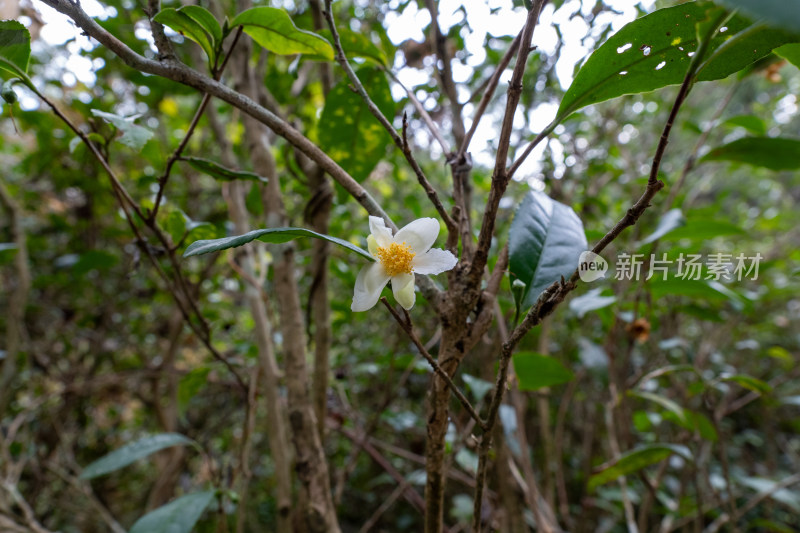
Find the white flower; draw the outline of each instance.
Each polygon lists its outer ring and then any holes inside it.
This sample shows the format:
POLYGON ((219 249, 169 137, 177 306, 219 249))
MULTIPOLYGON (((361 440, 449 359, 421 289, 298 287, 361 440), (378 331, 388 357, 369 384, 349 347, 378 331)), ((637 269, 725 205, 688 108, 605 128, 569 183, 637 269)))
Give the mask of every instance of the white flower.
POLYGON ((431 248, 438 235, 440 227, 439 222, 433 218, 424 218, 413 221, 398 231, 393 237, 390 229, 386 227, 382 218, 369 216, 370 233, 367 239, 369 252, 377 261, 362 268, 356 280, 351 310, 356 312, 368 310, 376 304, 385 285, 390 279, 395 299, 406 309, 411 309, 415 303, 414 274, 438 274, 452 269, 457 264, 457 259, 451 252, 436 248, 431 248))

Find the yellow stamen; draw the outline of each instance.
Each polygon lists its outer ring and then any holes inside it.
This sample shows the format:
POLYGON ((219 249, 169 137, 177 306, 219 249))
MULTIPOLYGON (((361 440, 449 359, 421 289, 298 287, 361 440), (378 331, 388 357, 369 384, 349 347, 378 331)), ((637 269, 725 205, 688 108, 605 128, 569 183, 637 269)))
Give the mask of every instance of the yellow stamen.
POLYGON ((378 247, 375 254, 378 258, 388 276, 393 277, 403 273, 410 274, 412 270, 412 261, 415 255, 410 246, 404 242, 401 244, 393 243, 386 247, 378 247))

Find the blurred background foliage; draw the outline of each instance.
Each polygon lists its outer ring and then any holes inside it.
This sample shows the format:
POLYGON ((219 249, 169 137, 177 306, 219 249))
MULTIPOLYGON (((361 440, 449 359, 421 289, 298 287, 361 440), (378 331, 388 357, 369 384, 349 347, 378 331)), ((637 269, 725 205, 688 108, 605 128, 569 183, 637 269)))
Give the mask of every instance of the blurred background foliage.
MULTIPOLYGON (((572 299, 522 342, 521 349, 552 355, 575 374, 569 383, 516 395, 517 408, 501 412, 512 454, 531 453, 542 492, 568 531, 625 531, 624 497, 639 509, 648 500, 642 531, 700 531, 723 512, 740 508, 760 491, 772 489, 768 498, 742 514, 738 531, 797 531, 800 491, 796 484, 777 491, 774 484, 800 470, 800 388, 797 377, 800 342, 799 174, 740 163, 698 161, 683 175, 686 162, 745 135, 798 137, 799 68, 774 55, 746 73, 698 86, 682 109, 661 170, 667 187, 641 221, 603 253, 608 260, 619 253, 763 255, 757 277, 697 291, 682 284, 606 279, 579 287, 572 299), (587 487, 590 475, 619 452, 655 443, 673 443, 689 451, 627 476, 625 495, 616 482, 587 487), (641 244, 671 208, 680 208, 686 224, 654 242, 641 244), (615 406, 621 442, 610 442, 608 410, 615 406), (512 428, 521 427, 529 445, 522 450, 512 428)), ((68 532, 109 531, 105 512, 126 529, 147 510, 205 483, 225 488, 236 457, 245 415, 234 381, 191 334, 153 268, 143 258, 100 165, 57 117, 19 85, 20 105, 3 104, 0 143, 1 182, 9 201, 1 205, 0 243, 14 243, 16 231, 24 236, 31 282, 24 310, 18 373, 3 385, 7 405, 1 415, 5 477, 17 466, 18 492, 46 528, 68 532), (198 441, 204 453, 170 451, 90 483, 76 478, 86 464, 140 436, 175 431, 198 441)), ((381 307, 359 315, 349 310, 359 258, 334 249, 330 265, 333 342, 328 415, 336 421, 324 437, 343 529, 356 532, 396 489, 396 481, 365 451, 351 458, 356 433, 370 427, 370 442, 419 492, 424 484, 425 400, 431 371, 381 307)), ((201 97, 192 89, 130 69, 106 50, 76 35, 56 46, 41 38, 43 5, 22 3, 18 14, 33 33, 32 79, 74 121, 88 128, 133 197, 145 207, 152 203, 165 162, 183 136, 201 97), (139 151, 114 141, 119 132, 90 112, 94 109, 129 117, 155 134, 139 151)), ((651 158, 678 87, 623 97, 583 109, 558 126, 501 204, 498 236, 506 235, 517 203, 532 186, 576 210, 593 244, 619 219, 643 190, 651 158)), ((256 364, 251 318, 243 302, 243 282, 221 254, 180 262, 213 331, 213 345, 243 371, 256 364)), ((391 41, 384 26, 390 14, 416 9, 416 0, 373 1, 336 2, 336 17, 373 42, 397 71, 414 71, 412 91, 446 132, 450 120, 433 69, 429 42, 391 41)), ((177 163, 157 220, 177 245, 234 233, 218 182, 184 162, 177 163)), ((259 58, 273 106, 314 141, 324 142, 324 97, 317 61, 263 53, 259 58)), ((378 131, 374 169, 366 163, 363 184, 400 224, 434 213, 399 151, 378 131)), ((454 404, 448 451, 453 471, 447 494, 451 531, 464 531, 472 511, 470 482, 477 464, 469 417, 454 404)), ((532 137, 536 113, 558 105, 565 90, 557 74, 562 44, 531 55, 513 147, 532 137)), ((474 33, 464 6, 464 16, 447 30, 447 44, 468 73, 459 86, 468 116, 512 36, 484 34, 485 63, 474 67, 465 39, 474 33)), ((245 530, 269 531, 275 519, 273 470, 262 412, 257 412, 245 530)), ((600 2, 553 1, 544 9, 565 41, 587 40, 589 49, 608 37, 615 9, 600 2)), ((402 90, 392 81, 396 126, 407 111, 416 155, 437 190, 450 190, 444 159, 402 90)), ((292 150, 279 138, 273 140, 291 226, 305 226, 311 188, 292 150)), ((101 25, 135 50, 151 55, 147 20, 138 2, 107 0, 101 25)), ((493 380, 499 337, 493 332, 467 357, 457 380, 480 406, 493 380)), ((333 205, 329 233, 364 247, 368 227, 362 209, 340 190, 333 205)), ((18 247, 0 244, 0 332, 11 329, 10 300, 19 284, 18 247)), ((246 171, 249 160, 239 111, 212 99, 213 111, 246 171)), ((378 519, 375 531, 420 531, 421 516, 401 497, 378 519)), ((203 117, 185 155, 220 159, 214 130, 203 117)), ((219 520, 234 522, 236 498, 229 494, 197 524, 197 531, 220 531, 219 520)), ((491 168, 476 155, 473 202, 479 214, 489 189, 491 168)), ((436 320, 423 304, 411 311, 422 340, 435 344, 436 320)), ((312 283, 309 243, 299 241, 297 272, 304 295, 312 283)), ((181 59, 202 71, 205 60, 196 44, 172 36, 181 59)), ((313 29, 307 3, 283 1, 298 28, 313 29)), ((508 321, 514 319, 514 301, 506 284, 498 302, 508 321)), ((235 16, 235 5, 218 1, 211 11, 235 16)), ((254 187, 247 205, 257 217, 262 206, 254 187)), ((376 65, 364 63, 366 78, 385 79, 376 65)), ((488 128, 500 128, 502 105, 486 121, 488 128)), ((20 508, 7 499, 0 512, 20 517, 20 508)), ((474 152, 494 154, 491 138, 474 152)), ((510 2, 497 2, 491 8, 509 10, 510 2)), ((501 514, 506 501, 492 493, 501 514)))

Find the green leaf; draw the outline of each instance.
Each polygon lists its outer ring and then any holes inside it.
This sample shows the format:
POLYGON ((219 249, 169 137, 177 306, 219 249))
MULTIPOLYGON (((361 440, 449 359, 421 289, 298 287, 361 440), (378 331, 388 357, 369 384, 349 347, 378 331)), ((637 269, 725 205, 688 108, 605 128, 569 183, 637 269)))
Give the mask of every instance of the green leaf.
POLYGON ((198 240, 189 245, 183 255, 185 257, 195 256, 241 246, 256 239, 269 243, 284 243, 300 237, 308 237, 320 239, 336 244, 360 255, 370 261, 374 261, 373 257, 365 250, 344 240, 302 228, 290 227, 254 230, 242 235, 210 240, 198 240))
POLYGON ((628 391, 628 395, 656 403, 666 410, 673 413, 677 417, 679 425, 686 426, 690 421, 685 409, 672 400, 654 393, 642 391, 628 391))
POLYGON ((697 219, 689 218, 685 225, 670 232, 668 239, 674 241, 683 239, 702 240, 707 240, 715 237, 729 235, 742 235, 746 232, 735 225, 725 221, 712 220, 708 219, 697 219))
POLYGON ((795 0, 722 0, 722 3, 734 8, 738 8, 754 17, 761 18, 776 26, 782 27, 793 31, 800 32, 800 8, 795 0))
POLYGON ((212 13, 203 7, 196 5, 188 5, 178 9, 178 11, 190 17, 203 27, 203 29, 212 37, 212 42, 215 46, 219 46, 223 39, 223 34, 221 26, 212 13))
POLYGON ((461 376, 463 380, 471 392, 475 401, 482 401, 486 394, 495 386, 489 382, 466 373, 462 373, 461 376))
POLYGON ((639 246, 653 242, 658 240, 671 231, 686 224, 686 221, 681 210, 675 207, 663 215, 653 233, 638 243, 639 246))
MULTIPOLYGON (((710 54, 709 58, 698 72, 696 79, 700 81, 710 81, 724 78, 735 72, 739 71, 768 55, 774 49, 788 43, 797 41, 799 37, 788 32, 761 25, 748 27, 739 33, 731 37, 710 54)), ((727 26, 728 30, 721 35, 728 35, 731 24, 738 25, 737 21, 741 17, 735 17, 727 26)))
POLYGON ((711 286, 703 280, 685 279, 677 278, 664 280, 655 278, 648 284, 653 298, 660 298, 666 296, 677 295, 691 297, 706 300, 723 300, 729 296, 721 292, 711 286))
POLYGON ((155 15, 154 20, 170 28, 199 44, 208 57, 209 65, 213 67, 216 60, 216 50, 222 39, 222 33, 219 24, 213 16, 203 8, 198 6, 188 6, 177 9, 173 8, 165 8, 155 15))
POLYGON ((746 137, 714 149, 700 159, 701 162, 710 161, 734 161, 767 168, 774 171, 800 169, 800 140, 787 138, 753 137, 746 137))
POLYGON ((178 409, 181 414, 185 413, 187 407, 192 398, 197 395, 202 388, 207 382, 207 377, 211 369, 210 367, 200 367, 192 370, 182 377, 179 382, 177 391, 178 409))
POLYGON ((590 491, 598 486, 617 479, 622 476, 636 472, 648 466, 658 463, 676 453, 690 460, 691 452, 684 446, 665 444, 654 444, 642 446, 622 455, 618 460, 607 466, 603 466, 601 470, 590 477, 588 487, 590 491))
POLYGON ((787 44, 775 49, 774 52, 781 57, 782 57, 794 65, 798 68, 800 68, 800 44, 795 43, 793 44, 787 44))
POLYGON ((615 303, 617 299, 615 296, 602 296, 603 288, 595 288, 580 296, 571 299, 569 303, 569 309, 579 317, 577 318, 583 318, 586 313, 604 308, 615 303))
POLYGON ((231 22, 232 27, 242 25, 245 32, 261 46, 275 53, 284 55, 299 54, 305 54, 321 56, 327 60, 333 60, 334 53, 330 43, 320 36, 314 33, 298 29, 285 10, 271 7, 255 7, 241 13, 231 22))
MULTIPOLYGON (((385 54, 370 40, 369 36, 362 33, 353 31, 346 27, 336 28, 339 35, 341 45, 348 59, 357 58, 361 58, 369 60, 381 66, 388 66, 388 61, 385 54)), ((333 37, 330 30, 326 29, 318 33, 333 45, 333 37)))
POLYGON ((181 159, 187 162, 194 168, 199 171, 209 175, 216 179, 221 181, 246 180, 252 180, 259 181, 263 183, 267 183, 267 179, 253 172, 234 170, 223 166, 213 161, 207 159, 195 157, 183 157, 181 159))
POLYGON ((639 391, 629 391, 628 396, 637 397, 658 404, 667 411, 664 415, 665 418, 674 422, 684 428, 691 431, 697 431, 700 436, 705 439, 711 441, 717 441, 717 434, 713 425, 705 415, 682 407, 675 402, 669 399, 654 393, 639 391))
POLYGON ((139 150, 153 137, 154 133, 148 129, 133 123, 134 117, 127 118, 95 109, 91 109, 92 114, 101 118, 112 125, 124 134, 117 140, 123 144, 135 150, 139 150))
MULTIPOLYGON (((364 181, 386 153, 386 146, 392 142, 389 136, 377 119, 371 114, 366 104, 359 95, 352 90, 348 80, 344 80, 331 89, 327 96, 319 124, 319 140, 321 148, 325 151, 358 181, 364 181)), ((357 70, 357 75, 375 104, 390 121, 394 116, 395 106, 388 81, 381 70, 371 67, 365 67, 357 70)))
POLYGON ((14 20, 5 20, 0 22, 0 70, 5 70, 13 75, 26 74, 28 66, 30 54, 30 34, 23 24, 14 20))
POLYGON ((566 368, 555 358, 533 352, 520 352, 513 355, 514 369, 519 381, 519 390, 536 390, 566 383, 574 379, 574 374, 566 368))
MULTIPOLYGON (((689 2, 676 6, 657 10, 626 25, 596 50, 581 68, 559 106, 558 117, 562 118, 585 106, 627 94, 640 93, 682 83, 698 44, 695 26, 707 20, 709 10, 715 10, 712 4, 705 2, 689 2)), ((750 26, 750 22, 740 16, 735 16, 725 23, 725 31, 716 33, 708 44, 708 58, 695 74, 698 81, 709 81, 724 78, 766 55, 774 48, 795 39, 789 33, 762 28, 750 28, 744 33, 737 35, 750 26)))
POLYGON ((140 518, 131 528, 130 533, 191 533, 195 525, 214 498, 217 491, 212 490, 188 494, 178 498, 167 504, 154 510, 140 518))
POLYGON ((733 382, 749 390, 762 394, 769 394, 772 390, 772 386, 764 381, 748 375, 738 374, 736 375, 727 375, 720 377, 721 381, 728 382, 733 382))
POLYGON ((746 129, 749 131, 758 135, 764 135, 766 132, 766 125, 763 119, 753 115, 740 115, 727 119, 724 123, 728 125, 741 127, 746 129))
POLYGON ((192 440, 182 435, 174 433, 162 433, 143 438, 128 444, 116 450, 93 462, 84 469, 80 476, 81 479, 92 479, 120 469, 155 452, 173 446, 194 444, 192 440))
POLYGON ((580 254, 588 248, 582 223, 575 212, 569 207, 553 200, 541 192, 530 192, 523 200, 518 209, 511 225, 508 244, 509 248, 509 271, 512 280, 519 279, 527 285, 522 308, 526 309, 533 305, 545 288, 562 277, 570 277, 577 268, 580 254))

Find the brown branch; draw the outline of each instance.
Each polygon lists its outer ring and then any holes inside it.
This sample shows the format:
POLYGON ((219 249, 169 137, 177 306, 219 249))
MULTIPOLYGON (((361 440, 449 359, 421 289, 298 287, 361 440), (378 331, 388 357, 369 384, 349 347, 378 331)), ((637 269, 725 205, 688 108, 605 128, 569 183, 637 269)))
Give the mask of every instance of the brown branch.
POLYGON ((408 313, 404 310, 405 319, 400 315, 388 301, 385 297, 381 297, 381 301, 387 308, 406 334, 415 345, 420 353, 430 365, 434 371, 448 386, 459 400, 470 415, 482 429, 484 427, 484 423, 474 408, 465 396, 455 384, 447 373, 440 367, 436 361, 426 349, 414 330, 408 313))
POLYGON ((472 283, 476 285, 481 277, 486 264, 494 230, 499 203, 507 187, 509 180, 506 170, 506 164, 513 125, 513 119, 522 93, 522 83, 534 29, 537 23, 540 10, 544 4, 544 0, 536 0, 529 12, 521 35, 515 67, 508 87, 506 107, 500 134, 491 187, 484 212, 477 244, 470 269, 469 276, 472 283))

